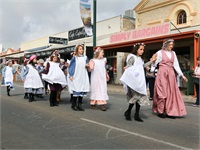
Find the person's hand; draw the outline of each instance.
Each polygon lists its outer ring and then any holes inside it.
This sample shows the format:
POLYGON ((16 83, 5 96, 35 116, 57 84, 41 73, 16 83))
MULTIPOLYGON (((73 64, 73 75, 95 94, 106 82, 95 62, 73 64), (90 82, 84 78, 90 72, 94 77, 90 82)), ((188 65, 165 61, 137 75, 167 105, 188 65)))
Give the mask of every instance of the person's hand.
POLYGON ((89 64, 88 63, 84 66, 87 68, 89 68, 89 64))
POLYGON ((155 62, 157 58, 157 53, 153 55, 150 60, 151 62, 155 62))
POLYGON ((125 70, 129 67, 125 66, 124 69, 125 70))
POLYGON ((107 76, 106 79, 108 82, 110 80, 109 76, 107 76))
POLYGON ((183 80, 186 82, 188 82, 188 80, 183 74, 182 76, 183 80))
POLYGON ((70 80, 73 81, 73 77, 70 77, 70 80))

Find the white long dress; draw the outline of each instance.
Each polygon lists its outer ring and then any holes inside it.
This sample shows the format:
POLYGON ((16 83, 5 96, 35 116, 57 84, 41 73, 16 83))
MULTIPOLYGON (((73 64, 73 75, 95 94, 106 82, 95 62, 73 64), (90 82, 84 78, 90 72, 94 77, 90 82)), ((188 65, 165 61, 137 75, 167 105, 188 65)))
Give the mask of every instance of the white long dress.
POLYGON ((5 77, 5 82, 6 86, 11 86, 12 88, 13 84, 13 67, 6 66, 5 77))
POLYGON ((105 66, 106 58, 102 58, 104 59, 92 59, 92 60, 94 63, 94 68, 92 72, 91 73, 91 88, 90 99, 93 100, 108 100, 109 98, 107 94, 107 88, 106 71, 105 66))

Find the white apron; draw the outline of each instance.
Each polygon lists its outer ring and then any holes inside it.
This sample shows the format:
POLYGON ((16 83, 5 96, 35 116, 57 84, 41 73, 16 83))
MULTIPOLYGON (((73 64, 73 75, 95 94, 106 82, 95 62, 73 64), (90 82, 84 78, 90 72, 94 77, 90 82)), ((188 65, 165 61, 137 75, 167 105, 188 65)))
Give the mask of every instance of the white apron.
POLYGON ((127 68, 124 72, 121 78, 120 77, 120 81, 124 84, 126 90, 127 86, 128 86, 135 91, 141 94, 146 95, 147 95, 146 86, 146 84, 144 70, 143 63, 144 65, 143 59, 142 61, 141 57, 138 57, 132 54, 129 54, 127 58, 127 63, 128 61, 129 60, 131 56, 133 56, 135 60, 134 64, 130 67, 127 68))
POLYGON ((27 66, 29 69, 26 77, 25 80, 24 84, 24 88, 31 88, 35 89, 42 88, 44 87, 39 74, 38 72, 32 65, 28 64, 27 66))
POLYGON ((94 63, 94 68, 92 72, 91 73, 91 86, 90 99, 93 100, 108 100, 109 98, 107 94, 107 84, 106 75, 106 71, 105 64, 106 60, 105 58, 103 59, 99 59, 101 60, 95 59, 93 59, 94 63))
POLYGON ((86 56, 82 57, 76 57, 75 60, 76 58, 76 62, 75 71, 73 77, 73 81, 71 83, 71 90, 77 92, 89 92, 89 79, 87 69, 85 66, 86 64, 86 56))
POLYGON ((7 86, 9 85, 13 85, 13 71, 12 73, 13 68, 12 67, 6 66, 5 77, 5 82, 7 86))
POLYGON ((63 87, 67 86, 67 83, 66 78, 64 74, 64 73, 59 66, 59 63, 51 62, 49 62, 50 65, 48 74, 42 74, 42 79, 46 81, 51 84, 55 83, 59 84, 63 87))

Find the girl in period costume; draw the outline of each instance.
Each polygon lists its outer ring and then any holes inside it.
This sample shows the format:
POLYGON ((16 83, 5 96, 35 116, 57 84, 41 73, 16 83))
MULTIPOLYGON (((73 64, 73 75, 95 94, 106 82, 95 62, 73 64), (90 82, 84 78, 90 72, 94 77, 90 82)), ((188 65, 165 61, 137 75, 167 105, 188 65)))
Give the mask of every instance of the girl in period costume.
POLYGON ((39 74, 35 67, 35 65, 37 62, 37 57, 36 55, 32 55, 29 60, 27 67, 27 69, 24 73, 23 75, 25 78, 24 84, 25 92, 25 93, 29 93, 29 102, 35 101, 34 96, 34 95, 38 94, 42 94, 43 92, 43 84, 42 82, 39 74))
POLYGON ((153 111, 153 112, 158 114, 158 117, 165 118, 166 116, 172 118, 174 118, 178 116, 183 116, 187 114, 184 102, 177 84, 176 81, 175 71, 180 76, 187 82, 187 79, 183 74, 179 66, 179 64, 175 52, 171 50, 174 46, 174 40, 172 39, 165 39, 163 43, 162 49, 157 52, 157 59, 153 66, 154 67, 156 67, 159 62, 159 69, 156 78, 154 90, 153 111))
MULTIPOLYGON (((27 64, 29 60, 30 59, 26 59, 25 57, 24 62, 21 68, 21 72, 20 75, 23 82, 25 81, 25 78, 26 74, 24 73, 27 73, 28 67, 27 68, 27 64)), ((29 99, 28 95, 29 94, 25 92, 24 99, 29 99)))
POLYGON ((100 105, 102 111, 106 111, 106 107, 105 106, 107 103, 107 101, 109 98, 107 94, 107 81, 109 80, 109 76, 107 72, 105 67, 106 63, 106 58, 103 58, 104 54, 104 50, 99 47, 95 50, 94 54, 94 58, 89 62, 91 74, 91 87, 90 104, 92 109, 96 109, 96 108, 95 104, 100 105))
POLYGON ((126 61, 127 65, 125 68, 125 70, 120 80, 123 83, 127 93, 126 93, 129 104, 129 106, 127 110, 124 114, 124 115, 126 118, 126 120, 131 121, 131 111, 135 103, 136 105, 136 111, 134 117, 135 120, 141 122, 143 122, 139 115, 140 106, 149 105, 149 100, 147 96, 146 82, 145 80, 144 67, 146 67, 156 60, 156 55, 153 55, 153 56, 150 61, 144 64, 144 62, 142 58, 144 51, 144 47, 146 46, 142 43, 136 43, 133 47, 132 53, 128 55, 126 61))
POLYGON ((4 67, 2 71, 4 76, 6 87, 7 85, 7 95, 10 96, 10 90, 14 90, 13 81, 13 74, 17 73, 16 72, 12 66, 12 60, 9 60, 5 63, 8 65, 4 67))
POLYGON ((65 76, 63 72, 59 66, 60 62, 60 60, 57 53, 53 53, 51 57, 49 62, 47 62, 45 69, 42 75, 42 79, 48 82, 49 83, 50 91, 50 99, 49 97, 50 105, 51 107, 56 106, 58 106, 58 103, 56 99, 57 93, 58 92, 63 90, 63 88, 67 86, 67 82, 65 76))
POLYGON ((84 111, 83 107, 82 106, 82 100, 84 95, 85 97, 88 91, 89 93, 89 80, 87 68, 89 67, 88 62, 88 60, 87 56, 84 56, 84 49, 83 45, 77 45, 75 50, 75 54, 73 58, 71 59, 68 71, 69 71, 69 77, 71 81, 71 86, 70 88, 73 93, 72 101, 72 105, 71 108, 76 111, 78 110, 83 111, 84 111), (78 106, 77 103, 77 97, 78 99, 78 106))

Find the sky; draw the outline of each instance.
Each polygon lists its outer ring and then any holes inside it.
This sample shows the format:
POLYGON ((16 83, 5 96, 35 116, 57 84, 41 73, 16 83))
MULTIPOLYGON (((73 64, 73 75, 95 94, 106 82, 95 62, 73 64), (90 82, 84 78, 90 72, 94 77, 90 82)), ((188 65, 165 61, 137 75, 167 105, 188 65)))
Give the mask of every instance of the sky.
MULTIPOLYGON (((30 41, 35 39, 47 36, 53 34, 75 29, 83 26, 82 21, 80 17, 80 9, 79 0, 0 0, 0 44, 2 43, 4 49, 12 48, 16 49, 20 48, 20 44, 24 42, 30 41)), ((97 22, 106 19, 121 15, 123 15, 126 10, 132 9, 142 0, 97 0, 97 22)), ((93 4, 91 0, 91 4, 93 7, 93 4)))

